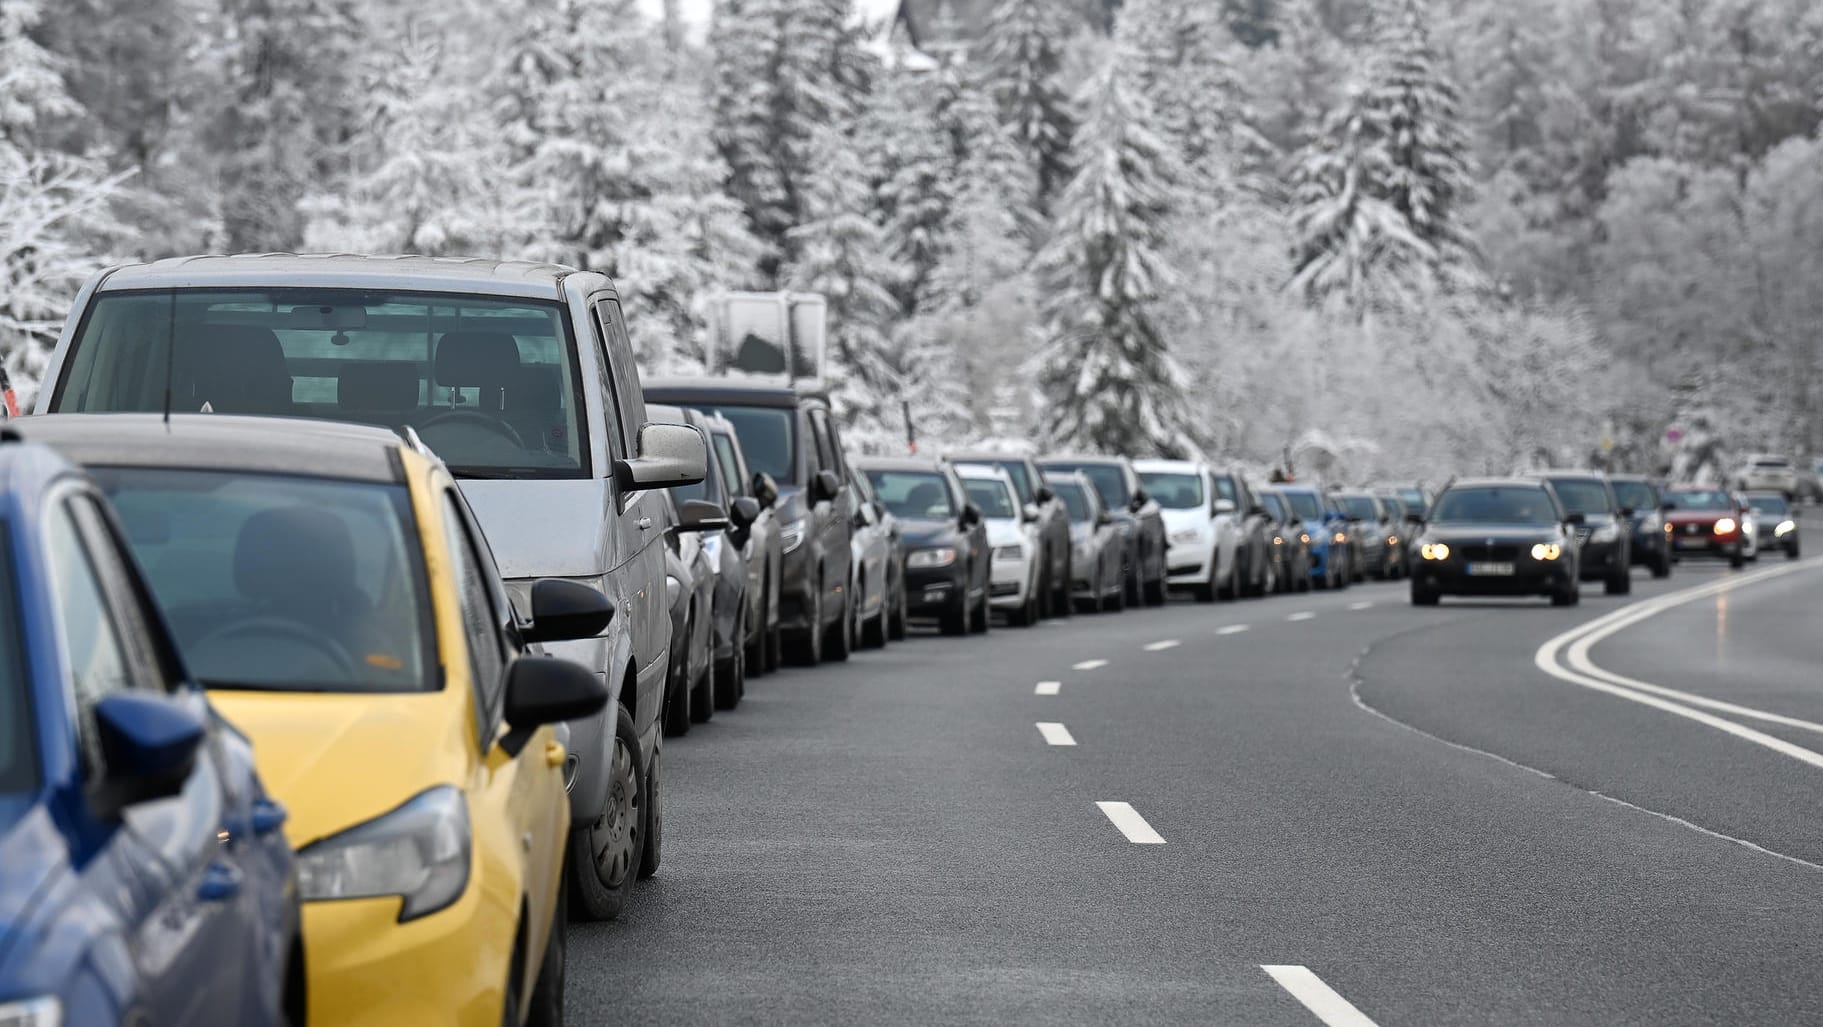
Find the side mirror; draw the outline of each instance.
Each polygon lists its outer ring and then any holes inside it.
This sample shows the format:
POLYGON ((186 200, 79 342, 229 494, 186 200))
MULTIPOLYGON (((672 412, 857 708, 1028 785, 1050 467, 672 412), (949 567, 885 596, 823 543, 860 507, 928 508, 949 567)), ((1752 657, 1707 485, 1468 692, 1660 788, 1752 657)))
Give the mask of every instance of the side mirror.
POLYGON ((504 719, 511 730, 501 741, 502 748, 510 755, 518 755, 535 730, 542 726, 589 716, 603 709, 610 697, 605 682, 594 672, 573 661, 541 656, 520 656, 508 670, 504 700, 504 719))
POLYGON ((830 470, 821 470, 812 478, 811 489, 813 502, 832 501, 840 495, 841 481, 837 474, 830 470))
POLYGON ((1634 508, 1622 506, 1618 512, 1618 516, 1623 519, 1631 519, 1635 514, 1634 508))
POLYGON ((982 512, 976 504, 970 502, 964 504, 960 515, 959 522, 965 528, 979 524, 982 519, 982 512))
POLYGON ((1131 503, 1131 509, 1136 513, 1148 503, 1152 498, 1147 490, 1143 487, 1139 487, 1134 490, 1131 503))
POLYGON ((638 456, 630 460, 616 460, 612 466, 617 485, 626 492, 689 485, 702 482, 707 472, 707 448, 702 431, 690 425, 648 423, 639 430, 637 442, 638 456))
POLYGON ((521 629, 521 638, 526 644, 594 638, 607 628, 615 612, 613 604, 598 590, 576 582, 557 579, 543 579, 534 582, 530 591, 530 623, 521 629))
POLYGON ((1114 523, 1112 515, 1104 509, 1097 512, 1095 523, 1098 527, 1104 527, 1112 525, 1114 523))
POLYGON ((95 718, 106 775, 95 788, 94 797, 99 815, 112 820, 132 805, 178 795, 191 774, 207 733, 206 716, 199 703, 175 695, 123 692, 106 696, 95 705, 95 718))
POLYGON ((1580 526, 1586 524, 1586 516, 1580 512, 1571 512, 1565 516, 1565 524, 1573 526, 1580 526))
POLYGON ((779 491, 775 480, 765 472, 754 472, 751 487, 754 498, 758 501, 761 507, 768 509, 775 505, 779 497, 779 491))
POLYGON ((762 512, 762 505, 758 499, 748 496, 743 496, 735 499, 729 510, 729 520, 735 528, 743 529, 752 525, 758 518, 762 512))
POLYGON ((1051 487, 1045 484, 1039 484, 1035 491, 1034 495, 1037 503, 1042 504, 1051 502, 1055 498, 1055 494, 1051 487))
POLYGON ((1236 512, 1237 508, 1236 503, 1232 500, 1224 498, 1220 498, 1215 501, 1213 509, 1216 514, 1232 514, 1236 512))
POLYGON ((730 526, 730 520, 726 512, 719 504, 705 500, 689 500, 680 505, 677 528, 678 532, 695 532, 702 533, 727 530, 730 526))
POLYGON ((1025 523, 1037 523, 1041 518, 1041 513, 1037 506, 1033 504, 1026 504, 1022 509, 1022 518, 1025 523))

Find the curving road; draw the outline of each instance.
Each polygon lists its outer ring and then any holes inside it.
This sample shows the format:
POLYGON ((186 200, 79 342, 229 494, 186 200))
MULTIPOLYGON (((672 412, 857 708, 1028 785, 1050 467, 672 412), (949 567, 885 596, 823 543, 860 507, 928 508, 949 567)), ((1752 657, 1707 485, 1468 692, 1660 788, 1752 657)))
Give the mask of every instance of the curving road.
POLYGON ((1612 600, 1587 591, 1582 608, 1466 603, 1416 611, 1400 585, 1090 618, 960 640, 921 637, 841 666, 756 680, 741 707, 668 743, 665 864, 619 923, 571 928, 568 1013, 573 1023, 925 1023, 1546 1024, 1823 1023, 1823 563, 1776 557, 1740 573, 1688 563, 1667 583, 1637 574, 1634 596, 1612 600), (1578 639, 1604 622, 1615 629, 1572 660, 1578 639), (1719 590, 1673 605, 1669 600, 1713 583, 1719 590))

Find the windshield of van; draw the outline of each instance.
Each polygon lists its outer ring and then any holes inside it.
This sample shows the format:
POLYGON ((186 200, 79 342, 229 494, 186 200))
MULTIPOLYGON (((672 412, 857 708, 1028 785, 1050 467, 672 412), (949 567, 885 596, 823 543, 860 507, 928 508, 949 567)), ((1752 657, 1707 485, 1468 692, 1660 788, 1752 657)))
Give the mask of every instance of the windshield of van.
POLYGON ((1553 478, 1550 482, 1566 510, 1573 513, 1592 514, 1604 514, 1612 512, 1608 491, 1601 482, 1587 479, 1567 478, 1553 478))
POLYGON ((1339 499, 1349 518, 1358 521, 1375 521, 1379 519, 1380 512, 1377 504, 1372 497, 1364 496, 1346 496, 1339 499))
POLYGON ((1320 520, 1323 516, 1322 503, 1316 494, 1304 491, 1293 491, 1285 494, 1296 516, 1300 519, 1308 521, 1320 520))
POLYGON ((793 409, 768 407, 709 406, 704 408, 707 412, 719 415, 731 422, 750 470, 769 474, 778 485, 796 484, 796 415, 793 409))
POLYGON ((439 688, 432 653, 422 563, 408 495, 404 486, 247 473, 116 467, 91 469, 117 509, 132 548, 191 668, 206 687, 325 692, 414 692, 439 688))
POLYGON ((1139 475, 1142 484, 1162 508, 1181 510, 1198 509, 1204 505, 1202 477, 1198 474, 1171 472, 1142 472, 1139 475))
POLYGON ((102 294, 84 317, 64 379, 58 384, 50 407, 53 412, 160 412, 168 403, 174 411, 305 417, 412 428, 460 477, 573 478, 589 475, 574 340, 558 303, 439 294, 313 289, 179 289, 102 294))
POLYGON ((15 585, 10 559, 11 547, 6 523, 0 521, 0 795, 31 791, 37 781, 32 712, 15 593, 15 585))

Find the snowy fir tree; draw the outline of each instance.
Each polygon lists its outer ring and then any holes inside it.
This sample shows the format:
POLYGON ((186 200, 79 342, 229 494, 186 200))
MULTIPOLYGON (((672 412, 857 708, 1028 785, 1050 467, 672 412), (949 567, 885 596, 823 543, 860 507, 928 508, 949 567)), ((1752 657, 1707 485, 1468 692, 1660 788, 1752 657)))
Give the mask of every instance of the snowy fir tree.
POLYGON ((862 119, 862 146, 878 180, 874 217, 881 222, 890 251, 903 270, 903 277, 892 286, 904 316, 914 316, 925 304, 931 274, 942 259, 946 233, 955 199, 954 160, 949 139, 939 120, 939 106, 949 89, 944 81, 954 73, 896 69, 881 75, 862 119))
POLYGON ((990 87, 1001 108, 1003 121, 1009 126, 1037 176, 1039 203, 1044 205, 1068 181, 1071 171, 1070 143, 1075 129, 1069 94, 1060 81, 1069 30, 1068 18, 1055 0, 1000 0, 992 13, 988 30, 986 55, 990 71, 990 87))
POLYGON ((1057 222, 1051 240, 1038 259, 1038 271, 1045 293, 1044 348, 1039 382, 1047 403, 1041 434, 1061 446, 1137 456, 1183 453, 1188 423, 1184 402, 1184 380, 1154 319, 1160 294, 1172 276, 1163 259, 1164 229, 1179 201, 1181 171, 1169 145, 1158 136, 1149 103, 1127 76, 1132 54, 1119 50, 1082 96, 1088 115, 1073 144, 1082 168, 1059 197, 1057 222))

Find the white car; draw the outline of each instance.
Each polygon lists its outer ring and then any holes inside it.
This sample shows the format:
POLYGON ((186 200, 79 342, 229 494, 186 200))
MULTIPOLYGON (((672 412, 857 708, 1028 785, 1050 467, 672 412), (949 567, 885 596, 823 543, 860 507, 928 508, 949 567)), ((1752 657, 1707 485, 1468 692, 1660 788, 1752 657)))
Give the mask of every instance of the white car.
POLYGON ((1746 463, 1735 475, 1735 488, 1740 491, 1775 491, 1784 495, 1789 501, 1798 497, 1799 483, 1796 468, 1790 459, 1774 454, 1754 454, 1749 456, 1746 463))
POLYGON ((1263 516, 1258 517, 1248 508, 1254 503, 1239 475, 1220 474, 1206 464, 1192 461, 1138 460, 1133 463, 1142 483, 1161 509, 1167 531, 1167 584, 1172 588, 1192 590, 1200 601, 1263 593, 1269 564, 1263 549, 1263 516))
POLYGON ((960 464, 954 468, 963 485, 968 499, 981 511, 991 551, 990 570, 990 608, 1004 612, 1012 626, 1029 626, 1038 620, 1040 605, 1039 586, 1042 550, 1039 534, 1040 513, 1036 507, 1021 504, 1015 484, 1006 470, 989 466, 960 464))

